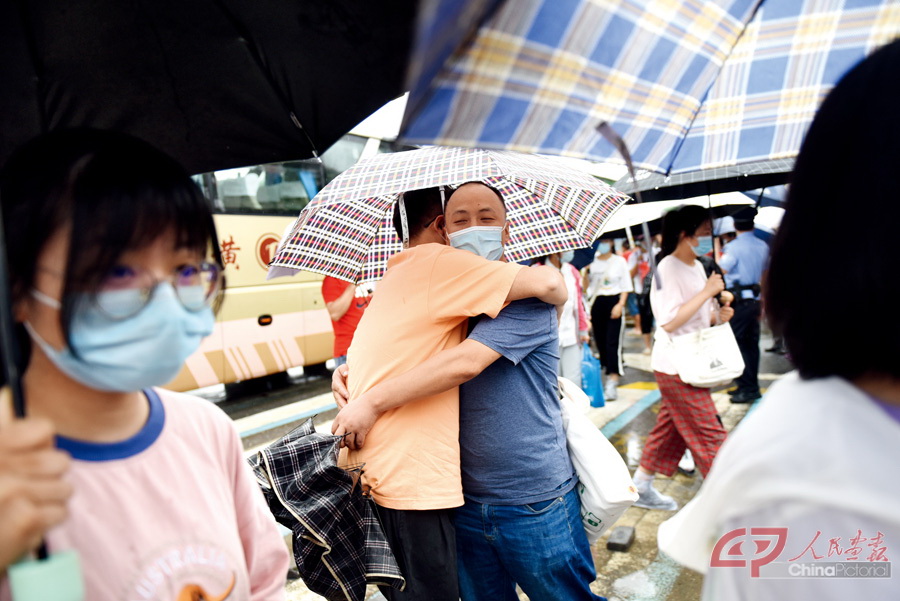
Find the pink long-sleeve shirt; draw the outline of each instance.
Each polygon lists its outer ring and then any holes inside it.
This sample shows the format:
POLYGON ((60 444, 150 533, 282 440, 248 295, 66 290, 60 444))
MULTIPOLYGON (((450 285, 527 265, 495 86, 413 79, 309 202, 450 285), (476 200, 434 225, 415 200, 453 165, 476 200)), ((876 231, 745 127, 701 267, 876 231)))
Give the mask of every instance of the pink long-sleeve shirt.
MULTIPOLYGON (((71 452, 74 460, 69 476, 75 491, 69 505, 70 519, 49 533, 47 540, 51 552, 76 548, 80 556, 86 589, 85 601, 129 601, 162 600, 283 601, 289 554, 243 454, 240 440, 230 419, 219 409, 205 400, 160 389, 149 390, 150 416, 142 431, 129 440, 112 444, 98 444, 60 439, 59 446, 71 452)), ((3 583, 0 600, 10 600, 9 588, 3 583)))

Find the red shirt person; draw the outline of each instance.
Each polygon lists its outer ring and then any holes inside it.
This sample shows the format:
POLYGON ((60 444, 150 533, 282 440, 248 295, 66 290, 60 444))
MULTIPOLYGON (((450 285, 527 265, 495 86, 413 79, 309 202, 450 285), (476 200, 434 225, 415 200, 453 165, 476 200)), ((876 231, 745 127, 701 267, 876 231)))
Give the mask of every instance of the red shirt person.
POLYGON ((332 320, 333 331, 335 336, 333 354, 337 366, 346 363, 346 355, 356 329, 365 309, 371 300, 371 296, 355 297, 356 287, 349 282, 332 277, 326 276, 322 283, 322 293, 327 309, 332 320))

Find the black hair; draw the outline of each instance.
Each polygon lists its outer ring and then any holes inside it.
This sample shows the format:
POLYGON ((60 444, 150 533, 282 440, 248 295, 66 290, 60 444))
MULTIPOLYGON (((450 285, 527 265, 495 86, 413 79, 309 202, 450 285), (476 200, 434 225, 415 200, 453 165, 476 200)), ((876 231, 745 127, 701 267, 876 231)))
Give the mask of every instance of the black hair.
POLYGON ((67 345, 71 347, 69 328, 74 308, 73 293, 95 294, 123 252, 150 244, 165 232, 174 232, 176 246, 209 255, 223 268, 215 228, 208 202, 183 168, 172 158, 139 139, 124 134, 90 129, 56 130, 35 138, 14 152, 0 171, 0 196, 9 255, 10 285, 14 303, 25 299, 34 287, 38 258, 49 239, 63 229, 71 230, 63 288, 61 323, 67 345))
POLYGON ((793 360, 803 379, 836 375, 851 380, 867 374, 885 375, 900 379, 900 320, 890 318, 867 324, 865 317, 882 311, 889 315, 900 299, 896 255, 892 250, 900 217, 900 116, 896 106, 900 93, 900 40, 877 51, 848 72, 824 100, 804 140, 791 177, 784 217, 773 240, 765 294, 767 314, 774 331, 783 335, 793 360), (853 245, 841 245, 840 252, 823 254, 840 234, 861 234, 853 245))
MULTIPOLYGON (((407 191, 403 195, 410 239, 418 235, 439 216, 443 213, 440 190, 438 187, 407 191)), ((403 238, 398 199, 394 206, 393 215, 393 225, 399 239, 403 238)), ((450 190, 445 188, 445 195, 449 197, 450 190)))
POLYGON ((447 197, 447 201, 444 206, 444 212, 446 215, 446 207, 449 203, 449 200, 456 191, 463 186, 470 184, 479 184, 493 191, 499 200, 504 209, 504 213, 506 210, 506 206, 504 198, 500 191, 496 187, 489 183, 482 181, 473 180, 458 185, 452 188, 452 193, 449 193, 447 197))
POLYGON ((680 241, 682 232, 685 236, 694 236, 697 230, 703 223, 711 220, 708 209, 694 205, 682 205, 667 212, 663 215, 662 228, 662 237, 661 250, 659 254, 659 259, 666 257, 674 252, 680 241))
POLYGON ((734 219, 734 226, 736 231, 744 232, 751 231, 755 228, 753 219, 748 221, 734 219))

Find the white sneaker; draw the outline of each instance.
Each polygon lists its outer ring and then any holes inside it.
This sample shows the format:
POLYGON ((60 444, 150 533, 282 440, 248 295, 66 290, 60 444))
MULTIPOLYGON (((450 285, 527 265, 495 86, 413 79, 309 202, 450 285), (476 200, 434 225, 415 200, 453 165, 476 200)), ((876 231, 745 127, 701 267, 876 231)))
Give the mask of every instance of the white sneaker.
POLYGON ((687 475, 692 475, 695 471, 695 464, 690 450, 686 449, 684 454, 678 464, 678 470, 687 475))
POLYGON ((604 397, 606 401, 613 401, 617 399, 617 382, 613 380, 608 380, 604 388, 604 397))
POLYGON ((643 490, 638 489, 639 494, 639 498, 634 504, 635 507, 657 510, 674 511, 678 509, 678 504, 674 499, 657 491, 652 485, 643 490))

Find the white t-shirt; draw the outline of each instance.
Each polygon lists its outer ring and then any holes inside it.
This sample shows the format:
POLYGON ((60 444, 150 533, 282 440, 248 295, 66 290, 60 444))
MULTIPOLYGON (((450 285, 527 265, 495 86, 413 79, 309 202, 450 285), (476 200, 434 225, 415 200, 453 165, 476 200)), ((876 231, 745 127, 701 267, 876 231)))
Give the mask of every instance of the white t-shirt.
POLYGON ((568 299, 564 305, 562 313, 559 320, 559 343, 560 347, 566 347, 574 345, 578 343, 578 314, 576 302, 579 302, 578 296, 579 294, 574 268, 569 264, 563 263, 560 268, 562 274, 568 291, 568 299))
MULTIPOLYGON (((657 267, 651 286, 650 296, 651 306, 655 320, 659 327, 672 321, 682 305, 698 294, 706 285, 707 277, 701 264, 695 260, 690 266, 674 256, 669 255, 661 260, 657 267), (661 285, 657 287, 657 280, 661 285)), ((674 350, 663 335, 658 333, 651 357, 651 366, 653 370, 672 375, 677 374, 672 354, 674 350)), ((676 336, 693 332, 710 326, 712 312, 716 306, 712 298, 702 305, 700 309, 679 328, 668 335, 676 336)))
MULTIPOLYGON (((643 253, 639 250, 635 249, 629 256, 627 261, 627 265, 629 272, 639 266, 639 265, 644 259, 643 253)), ((637 269, 632 277, 633 291, 637 294, 641 294, 643 291, 643 279, 640 275, 640 269, 637 269)))
POLYGON ((589 265, 589 294, 591 301, 598 296, 611 296, 633 291, 633 287, 628 267, 624 258, 618 255, 613 254, 608 258, 604 260, 597 258, 589 265))

